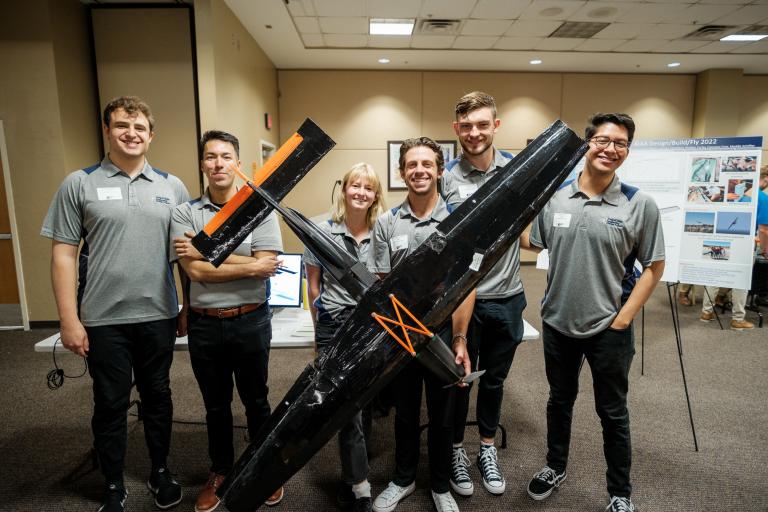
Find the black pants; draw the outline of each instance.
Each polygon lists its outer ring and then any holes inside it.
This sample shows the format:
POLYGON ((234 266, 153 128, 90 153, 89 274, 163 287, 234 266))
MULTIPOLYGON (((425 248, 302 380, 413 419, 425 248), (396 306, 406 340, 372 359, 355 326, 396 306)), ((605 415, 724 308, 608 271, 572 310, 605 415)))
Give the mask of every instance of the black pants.
POLYGON ((550 388, 550 395, 547 406, 547 465, 560 472, 566 469, 568 459, 573 408, 578 392, 579 367, 583 356, 589 365, 592 376, 596 410, 602 425, 604 455, 607 465, 607 489, 611 496, 629 497, 631 493, 630 475, 631 461, 631 446, 629 416, 627 407, 628 375, 635 350, 632 327, 622 331, 607 329, 589 338, 583 339, 572 338, 557 331, 545 323, 543 327, 543 338, 546 373, 550 388))
POLYGON ((245 410, 249 435, 252 439, 270 415, 267 386, 271 328, 269 308, 266 304, 256 310, 233 318, 221 319, 190 312, 188 319, 189 358, 205 404, 211 471, 220 474, 227 474, 234 464, 233 419, 231 408, 233 397, 233 378, 245 410))
POLYGON ((102 472, 108 483, 122 483, 127 439, 127 411, 129 407, 131 390, 134 379, 141 399, 145 437, 153 468, 166 465, 170 442, 173 410, 169 380, 169 371, 172 360, 175 340, 176 318, 132 324, 86 327, 89 340, 88 369, 93 381, 94 409, 92 420, 95 447, 102 472))
MULTIPOLYGON (((479 379, 476 411, 480 437, 491 438, 495 437, 499 422, 503 397, 504 384, 512 364, 516 350, 522 340, 524 329, 522 313, 527 305, 524 292, 509 297, 500 299, 480 299, 476 301, 468 336, 468 350, 472 364, 472 370, 486 370, 485 374, 479 379)), ((471 386, 456 389, 456 410, 453 433, 453 443, 462 443, 469 406, 471 386)))
MULTIPOLYGON (((437 493, 449 492, 449 483, 451 463, 451 447, 456 387, 444 388, 446 384, 416 361, 411 361, 393 381, 395 396, 395 474, 393 480, 395 484, 404 487, 415 481, 420 451, 420 422, 423 382, 426 394, 428 421, 428 453, 431 490, 437 493)), ((443 340, 450 340, 450 330, 439 333, 443 340)))
MULTIPOLYGON (((340 429, 338 436, 339 452, 342 469, 342 479, 346 484, 353 485, 368 479, 369 467, 366 442, 366 430, 370 431, 370 425, 364 424, 363 411, 359 411, 350 421, 340 429)), ((336 332, 353 310, 352 307, 337 314, 335 318, 327 318, 331 315, 324 316, 318 319, 315 328, 315 340, 318 352, 321 354, 332 340, 336 332)), ((365 416, 370 421, 370 413, 365 416)))

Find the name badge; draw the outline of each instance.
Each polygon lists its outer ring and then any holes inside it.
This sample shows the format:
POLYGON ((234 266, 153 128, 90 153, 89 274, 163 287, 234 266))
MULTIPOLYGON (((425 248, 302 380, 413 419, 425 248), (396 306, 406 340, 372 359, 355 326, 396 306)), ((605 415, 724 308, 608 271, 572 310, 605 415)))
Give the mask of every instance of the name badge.
POLYGON ((400 235, 394 237, 390 240, 390 244, 392 252, 395 252, 401 250, 407 250, 408 246, 408 235, 400 235))
POLYGON ((461 199, 465 199, 471 196, 477 189, 477 185, 473 184, 469 184, 467 185, 461 185, 458 187, 459 191, 459 195, 461 199))
POLYGON ((122 196, 121 187, 98 187, 97 190, 97 194, 98 200, 102 201, 107 200, 121 200, 122 196))
POLYGON ((572 215, 568 213, 555 213, 553 217, 553 227, 561 227, 568 228, 570 225, 572 215))

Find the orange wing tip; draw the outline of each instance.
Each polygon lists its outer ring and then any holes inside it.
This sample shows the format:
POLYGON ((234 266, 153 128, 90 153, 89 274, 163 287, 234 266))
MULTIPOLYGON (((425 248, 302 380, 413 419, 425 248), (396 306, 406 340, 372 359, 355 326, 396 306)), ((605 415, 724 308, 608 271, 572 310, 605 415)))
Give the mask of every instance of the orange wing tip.
POLYGON ((253 191, 249 186, 243 186, 238 191, 212 219, 204 226, 203 231, 210 237, 221 227, 242 204, 249 198, 253 191))
POLYGON ((260 170, 254 172, 253 182, 255 186, 259 186, 271 176, 274 172, 303 141, 303 137, 297 133, 294 133, 277 151, 265 164, 260 170))

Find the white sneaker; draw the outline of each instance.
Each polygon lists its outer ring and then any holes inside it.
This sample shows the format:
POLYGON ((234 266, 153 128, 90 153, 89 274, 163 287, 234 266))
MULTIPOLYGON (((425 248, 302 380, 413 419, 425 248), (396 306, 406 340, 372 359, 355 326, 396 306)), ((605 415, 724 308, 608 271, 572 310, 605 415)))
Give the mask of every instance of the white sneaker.
POLYGON ((374 512, 390 512, 394 510, 400 501, 415 491, 415 481, 406 487, 402 487, 390 482, 385 490, 378 495, 374 501, 372 507, 374 512))
POLYGON ((452 459, 450 483, 451 488, 458 494, 462 496, 472 496, 474 489, 473 483, 469 475, 470 460, 467 455, 466 450, 462 447, 452 449, 452 459))
POLYGON ((449 491, 442 493, 435 493, 433 490, 431 493, 433 501, 435 505, 437 512, 460 512, 457 504, 453 497, 449 491))
POLYGON ((614 512, 635 512, 635 508, 630 498, 620 497, 616 496, 612 496, 610 502, 607 507, 605 511, 614 512))

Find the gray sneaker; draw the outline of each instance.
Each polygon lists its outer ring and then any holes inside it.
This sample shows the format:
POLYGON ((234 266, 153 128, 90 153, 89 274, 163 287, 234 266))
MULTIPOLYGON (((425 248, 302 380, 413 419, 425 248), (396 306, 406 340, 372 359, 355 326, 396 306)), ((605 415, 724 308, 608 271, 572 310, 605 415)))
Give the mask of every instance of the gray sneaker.
POLYGON ((402 487, 390 482, 385 490, 377 496, 373 503, 372 508, 374 512, 391 512, 396 508, 400 501, 415 491, 415 481, 406 487, 402 487))
POLYGON ((469 474, 468 470, 470 466, 470 461, 464 447, 453 448, 452 455, 450 485, 454 492, 462 496, 471 496, 474 490, 474 486, 469 474))
POLYGON ((435 505, 437 512, 460 512, 457 504, 453 497, 449 491, 442 493, 435 493, 433 490, 431 493, 433 501, 435 505))
POLYGON ((625 497, 612 496, 610 502, 607 507, 606 510, 610 512, 635 512, 635 508, 630 499, 625 497))

